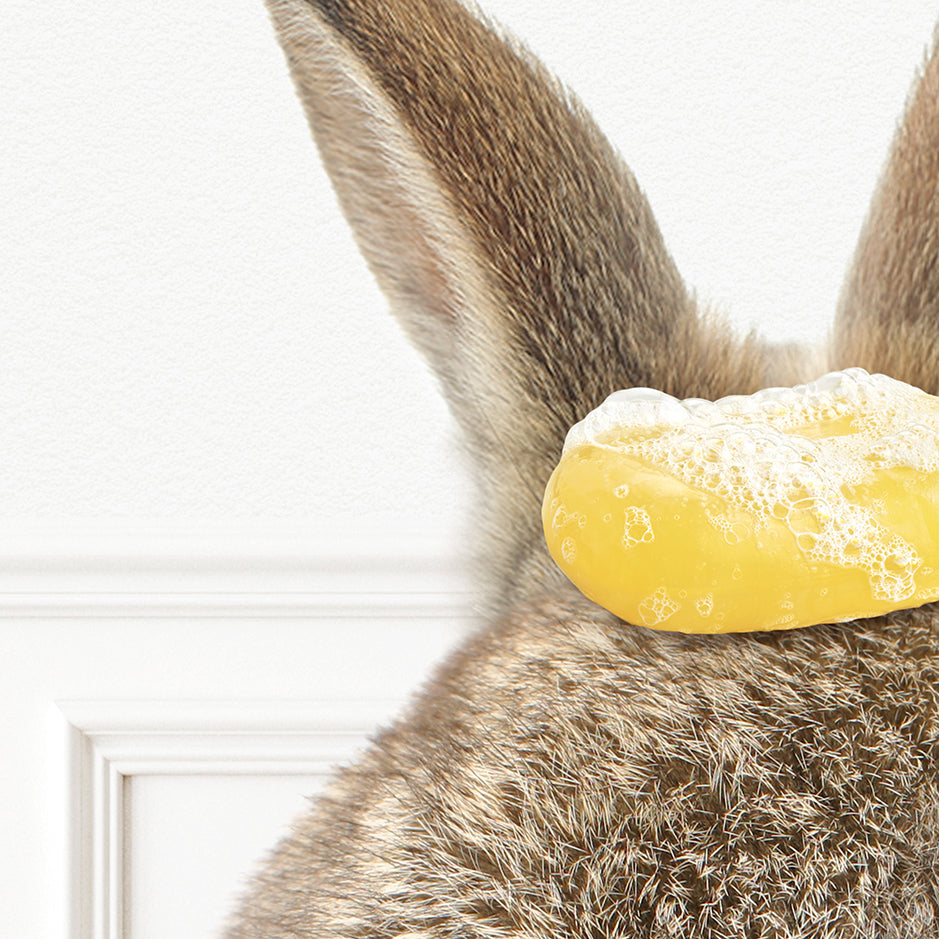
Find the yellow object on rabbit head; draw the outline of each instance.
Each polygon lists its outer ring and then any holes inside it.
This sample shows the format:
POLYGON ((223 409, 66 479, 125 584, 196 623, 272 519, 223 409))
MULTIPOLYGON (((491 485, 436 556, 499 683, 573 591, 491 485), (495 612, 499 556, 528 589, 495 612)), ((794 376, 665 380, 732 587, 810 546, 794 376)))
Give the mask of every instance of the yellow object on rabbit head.
POLYGON ((644 387, 616 392, 568 433, 561 459, 550 479, 543 502, 543 522, 548 548, 562 570, 584 594, 627 621, 659 629, 703 633, 787 629, 877 615, 939 598, 939 399, 902 382, 855 367, 794 388, 775 388, 714 401, 679 399, 644 387))

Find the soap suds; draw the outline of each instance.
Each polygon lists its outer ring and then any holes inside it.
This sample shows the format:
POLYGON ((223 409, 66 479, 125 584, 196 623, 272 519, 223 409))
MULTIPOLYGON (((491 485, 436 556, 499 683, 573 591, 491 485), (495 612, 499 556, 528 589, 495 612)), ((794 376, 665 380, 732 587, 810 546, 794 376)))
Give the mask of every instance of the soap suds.
MULTIPOLYGON (((917 388, 854 368, 829 374, 806 386, 767 389, 750 396, 733 396, 711 402, 700 399, 679 400, 656 390, 639 388, 617 391, 568 433, 564 450, 590 445, 632 456, 667 472, 694 489, 722 500, 731 516, 745 513, 756 531, 773 520, 785 523, 809 563, 822 562, 865 571, 875 597, 899 602, 916 592, 914 577, 922 562, 915 548, 877 521, 877 503, 861 504, 850 501, 851 488, 863 483, 876 470, 909 469, 918 473, 939 472, 939 416, 932 398, 917 388)), ((648 512, 637 506, 626 506, 623 543, 626 548, 653 538, 648 512)), ((717 512, 707 516, 730 545, 750 536, 750 528, 717 512)), ((643 601, 642 614, 659 622, 673 614, 663 588, 643 601)), ((629 491, 625 484, 613 489, 616 496, 627 499, 629 491)))

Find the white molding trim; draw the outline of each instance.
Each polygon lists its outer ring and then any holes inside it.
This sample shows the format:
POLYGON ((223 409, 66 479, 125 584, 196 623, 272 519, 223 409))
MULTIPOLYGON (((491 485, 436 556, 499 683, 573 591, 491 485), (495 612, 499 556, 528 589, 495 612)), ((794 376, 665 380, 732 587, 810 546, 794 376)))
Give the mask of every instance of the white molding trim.
POLYGON ((268 701, 264 702, 144 701, 57 701, 53 715, 52 742, 59 755, 59 806, 52 814, 61 830, 52 836, 60 854, 57 874, 64 920, 56 925, 54 934, 62 939, 125 939, 124 881, 126 876, 124 795, 125 781, 136 774, 199 774, 306 775, 326 773, 361 747, 378 724, 385 721, 399 709, 401 701, 268 701))
POLYGON ((407 530, 385 524, 348 526, 340 530, 310 523, 237 521, 233 522, 114 520, 107 522, 17 522, 0 525, 0 617, 34 618, 137 617, 180 618, 352 618, 382 616, 394 618, 467 617, 472 615, 467 559, 452 539, 438 532, 407 530))
POLYGON ((0 593, 0 618, 43 619, 132 619, 142 618, 165 619, 373 619, 468 619, 474 615, 469 592, 441 589, 418 591, 405 590, 376 593, 346 592, 329 593, 313 591, 288 593, 258 591, 253 593, 213 592, 171 592, 161 593, 122 591, 0 593))

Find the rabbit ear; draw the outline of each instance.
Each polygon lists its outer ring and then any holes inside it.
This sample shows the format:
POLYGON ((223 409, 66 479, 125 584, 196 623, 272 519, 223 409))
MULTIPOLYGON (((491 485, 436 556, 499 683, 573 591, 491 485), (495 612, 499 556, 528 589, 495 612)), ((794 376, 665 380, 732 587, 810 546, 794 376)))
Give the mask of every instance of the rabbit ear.
POLYGON ((401 321, 432 363, 482 472, 482 485, 503 534, 502 561, 515 567, 526 541, 540 544, 540 499, 568 428, 615 389, 633 385, 654 386, 677 395, 715 396, 759 387, 761 366, 749 348, 740 348, 718 328, 702 327, 637 184, 580 106, 518 44, 505 40, 455 0, 386 0, 380 4, 343 0, 267 0, 326 165, 365 256, 401 321))
POLYGON ((933 394, 939 393, 939 52, 936 45, 913 91, 860 237, 852 267, 842 291, 833 339, 833 356, 836 367, 859 365, 914 384, 933 394))
POLYGON ((461 308, 469 304, 486 304, 491 292, 464 231, 424 155, 373 72, 329 21, 327 14, 336 4, 315 4, 299 0, 271 0, 268 4, 322 157, 363 254, 411 339, 431 362, 448 390, 456 375, 454 341, 461 308))

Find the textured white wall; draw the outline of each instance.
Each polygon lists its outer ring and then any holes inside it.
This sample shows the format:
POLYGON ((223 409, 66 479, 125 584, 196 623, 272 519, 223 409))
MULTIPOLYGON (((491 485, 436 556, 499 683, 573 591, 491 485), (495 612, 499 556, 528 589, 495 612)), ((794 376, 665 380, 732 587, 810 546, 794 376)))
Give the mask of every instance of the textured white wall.
MULTIPOLYGON (((0 517, 306 518, 329 528, 352 520, 379 527, 401 520, 458 532, 467 489, 452 449, 453 430, 429 375, 396 331, 346 231, 311 143, 260 0, 165 0, 161 3, 5 0, 0 65, 0 237, 5 255, 0 281, 0 517)), ((486 8, 525 39, 580 94, 627 159, 647 192, 685 277, 708 299, 776 338, 824 336, 843 270, 909 83, 933 29, 934 4, 925 0, 844 4, 579 0, 486 0, 486 8)))

